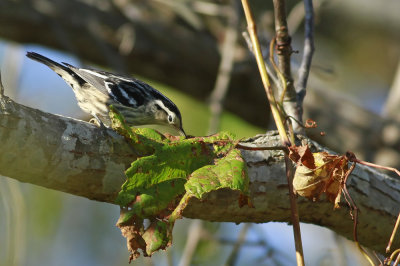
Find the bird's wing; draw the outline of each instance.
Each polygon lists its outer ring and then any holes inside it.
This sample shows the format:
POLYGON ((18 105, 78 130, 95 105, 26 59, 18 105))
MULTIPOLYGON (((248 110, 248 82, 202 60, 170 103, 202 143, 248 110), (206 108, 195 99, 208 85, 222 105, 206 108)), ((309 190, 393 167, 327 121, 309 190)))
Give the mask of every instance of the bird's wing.
POLYGON ((141 106, 145 103, 146 99, 145 95, 135 88, 135 82, 131 81, 127 81, 119 79, 114 78, 110 78, 105 81, 107 90, 110 96, 116 101, 126 106, 136 107, 141 106))
POLYGON ((104 94, 107 95, 109 94, 105 82, 108 77, 103 73, 102 72, 90 69, 81 68, 77 68, 73 66, 63 62, 63 64, 70 68, 71 70, 88 83, 97 89, 104 94))

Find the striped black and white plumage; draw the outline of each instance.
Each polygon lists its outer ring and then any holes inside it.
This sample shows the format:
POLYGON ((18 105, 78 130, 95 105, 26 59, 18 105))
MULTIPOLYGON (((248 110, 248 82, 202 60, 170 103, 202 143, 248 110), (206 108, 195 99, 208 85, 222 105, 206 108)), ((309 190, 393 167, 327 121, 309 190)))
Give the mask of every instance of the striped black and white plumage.
POLYGON ((108 72, 91 69, 81 68, 77 68, 66 63, 60 64, 46 57, 34 52, 28 52, 27 57, 47 65, 69 84, 72 88, 74 92, 80 108, 95 117, 99 124, 103 126, 109 127, 111 122, 108 114, 109 110, 107 106, 112 105, 125 117, 127 124, 133 126, 154 125, 156 124, 169 126, 173 128, 182 135, 185 135, 182 125, 182 121, 180 111, 174 103, 160 92, 144 82, 136 79, 117 75, 108 72))

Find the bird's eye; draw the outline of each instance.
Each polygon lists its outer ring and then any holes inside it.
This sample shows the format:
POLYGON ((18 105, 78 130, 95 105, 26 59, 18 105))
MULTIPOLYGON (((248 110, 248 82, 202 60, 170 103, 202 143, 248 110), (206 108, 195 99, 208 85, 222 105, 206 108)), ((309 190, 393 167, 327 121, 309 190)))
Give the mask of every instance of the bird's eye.
POLYGON ((168 115, 168 119, 169 123, 172 123, 173 122, 173 118, 172 115, 168 115))

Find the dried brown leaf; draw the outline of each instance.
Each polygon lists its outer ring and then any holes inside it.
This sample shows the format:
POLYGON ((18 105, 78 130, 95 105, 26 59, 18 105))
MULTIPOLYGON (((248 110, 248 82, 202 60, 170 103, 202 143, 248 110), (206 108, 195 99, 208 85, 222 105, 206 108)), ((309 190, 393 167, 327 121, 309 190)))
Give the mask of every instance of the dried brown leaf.
POLYGON ((289 158, 297 164, 299 165, 300 164, 305 166, 311 169, 313 169, 316 167, 313 155, 311 151, 307 145, 303 146, 293 146, 289 147, 289 158))

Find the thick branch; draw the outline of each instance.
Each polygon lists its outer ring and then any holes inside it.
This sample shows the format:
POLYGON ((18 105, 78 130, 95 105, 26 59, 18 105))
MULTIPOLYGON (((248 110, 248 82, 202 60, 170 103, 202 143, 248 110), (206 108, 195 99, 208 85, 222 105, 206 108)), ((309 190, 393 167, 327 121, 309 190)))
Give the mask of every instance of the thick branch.
POLYGON ((122 137, 110 130, 104 131, 100 130, 95 126, 88 123, 47 113, 17 104, 7 97, 0 98, 0 175, 11 177, 22 182, 26 182, 100 201, 112 202, 125 179, 124 172, 132 160, 136 158, 134 151, 127 145, 122 137))
MULTIPOLYGON (((0 174, 19 180, 92 199, 113 203, 120 186, 124 181, 123 171, 135 157, 135 153, 120 136, 111 131, 103 131, 88 123, 43 112, 17 104, 9 99, 3 97, 0 101, 0 174)), ((184 213, 185 217, 203 219, 213 221, 248 222, 290 221, 290 212, 285 175, 284 157, 280 151, 255 151, 243 150, 243 155, 247 163, 250 177, 250 193, 255 208, 238 207, 238 193, 227 190, 222 190, 211 193, 202 200, 192 199, 184 213)), ((350 178, 348 187, 353 198, 361 209, 359 228, 359 239, 361 244, 379 251, 383 252, 392 227, 400 208, 400 181, 389 177, 367 167, 358 166, 350 178)), ((352 239, 352 223, 345 203, 340 210, 333 211, 333 204, 323 201, 316 203, 300 198, 298 199, 301 221, 327 227, 344 236, 352 239)), ((280 144, 279 136, 274 133, 257 136, 242 145, 276 146, 280 144)), ((314 149, 323 149, 314 143, 314 149)), ((398 239, 394 245, 400 244, 398 239)))
MULTIPOLYGON (((30 1, 26 0, 16 1, 6 0, 0 2, 0 37, 21 43, 33 43, 71 52, 82 59, 105 66, 116 67, 115 71, 120 71, 120 66, 106 60, 111 56, 105 56, 103 50, 107 48, 119 63, 123 62, 127 72, 139 74, 170 85, 198 99, 205 100, 212 90, 219 63, 219 56, 216 40, 204 31, 197 31, 179 24, 175 21, 163 21, 153 16, 151 20, 139 17, 136 21, 130 21, 110 4, 113 1, 102 1, 102 5, 90 6, 87 1, 30 1), (129 53, 117 53, 123 42, 118 33, 133 29, 133 50, 129 53), (101 30, 94 31, 93 25, 100 25, 101 30), (107 44, 98 45, 101 40, 107 44)), ((357 107, 343 97, 326 89, 316 91, 311 84, 307 90, 307 96, 305 100, 305 118, 311 118, 319 123, 318 130, 313 130, 312 138, 325 145, 341 152, 349 149, 364 159, 373 160, 376 153, 380 158, 380 150, 389 151, 390 158, 397 158, 392 166, 400 167, 399 142, 391 143, 384 140, 381 127, 386 121, 372 113, 357 107), (327 137, 323 138, 319 137, 319 131, 327 131, 327 137)), ((265 114, 265 98, 256 65, 250 57, 238 59, 234 64, 230 86, 224 106, 250 123, 267 128, 267 118, 265 114)), ((395 23, 386 23, 383 29, 387 30, 389 26, 399 25, 395 23)), ((400 129, 399 123, 393 123, 392 127, 400 129)), ((375 17, 380 19, 389 17, 381 15, 375 17)), ((348 9, 338 8, 341 12, 348 9)), ((375 14, 382 10, 374 10, 375 14)))

